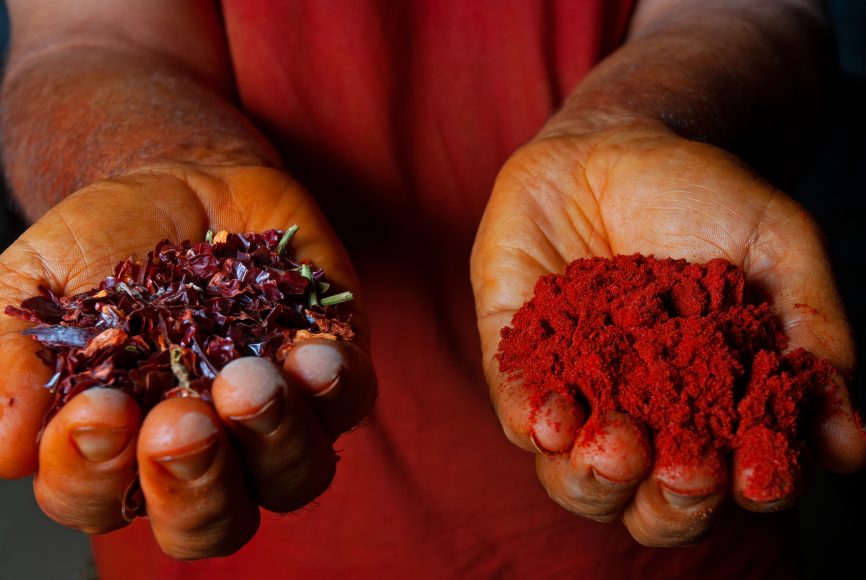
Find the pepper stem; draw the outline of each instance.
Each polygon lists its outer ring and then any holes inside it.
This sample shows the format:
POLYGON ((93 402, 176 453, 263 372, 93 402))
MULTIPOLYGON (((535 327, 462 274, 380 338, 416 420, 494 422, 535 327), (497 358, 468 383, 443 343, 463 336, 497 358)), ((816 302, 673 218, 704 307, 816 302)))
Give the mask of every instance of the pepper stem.
POLYGON ((309 281, 311 288, 308 300, 308 305, 311 307, 319 305, 316 286, 312 276, 312 270, 308 264, 301 264, 299 272, 301 276, 309 281))
POLYGON ((349 301, 353 300, 354 296, 353 296, 352 292, 346 291, 330 296, 322 298, 318 303, 322 306, 330 306, 349 301))
POLYGON ((208 229, 205 235, 205 242, 209 244, 213 244, 214 233, 212 230, 208 229))
POLYGON ((281 238, 278 243, 277 250, 277 254, 280 255, 284 252, 289 242, 294 235, 299 229, 299 226, 296 224, 288 228, 281 238))

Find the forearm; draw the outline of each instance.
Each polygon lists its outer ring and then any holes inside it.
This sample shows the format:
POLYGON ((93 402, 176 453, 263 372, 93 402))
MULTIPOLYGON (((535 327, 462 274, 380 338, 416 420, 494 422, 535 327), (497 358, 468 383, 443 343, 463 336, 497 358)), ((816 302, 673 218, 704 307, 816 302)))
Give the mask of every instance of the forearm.
POLYGON ((684 136, 739 150, 767 137, 783 138, 785 133, 799 131, 804 117, 816 108, 823 85, 823 69, 829 50, 829 36, 820 10, 809 1, 691 0, 670 3, 672 8, 637 10, 627 43, 599 65, 573 92, 562 111, 548 125, 547 132, 582 133, 626 124, 666 126, 684 136))
POLYGON ((277 165, 279 159, 267 142, 219 90, 187 68, 164 55, 129 46, 80 45, 11 55, 2 92, 2 147, 6 176, 26 216, 33 220, 70 193, 95 180, 121 174, 149 164, 168 161, 216 165, 237 164, 277 165))

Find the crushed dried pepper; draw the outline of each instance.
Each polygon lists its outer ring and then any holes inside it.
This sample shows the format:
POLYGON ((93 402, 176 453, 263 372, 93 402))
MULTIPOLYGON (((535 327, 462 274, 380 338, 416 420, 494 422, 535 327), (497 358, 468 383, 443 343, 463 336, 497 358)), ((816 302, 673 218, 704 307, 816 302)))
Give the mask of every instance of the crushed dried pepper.
POLYGON ((281 363, 296 341, 314 336, 351 341, 354 336, 349 317, 337 305, 353 298, 349 291, 322 298, 329 289, 323 270, 308 262, 295 260, 284 252, 297 227, 284 231, 242 234, 208 232, 205 242, 176 244, 164 239, 141 261, 132 258, 122 261, 97 288, 71 296, 59 296, 42 285, 39 296, 28 298, 18 307, 6 306, 5 313, 38 324, 22 332, 43 344, 38 356, 55 372, 46 386, 56 395, 48 418, 79 392, 95 386, 119 388, 137 399, 145 411, 164 398, 194 395, 210 401, 210 384, 223 366, 241 356, 261 356, 281 363))

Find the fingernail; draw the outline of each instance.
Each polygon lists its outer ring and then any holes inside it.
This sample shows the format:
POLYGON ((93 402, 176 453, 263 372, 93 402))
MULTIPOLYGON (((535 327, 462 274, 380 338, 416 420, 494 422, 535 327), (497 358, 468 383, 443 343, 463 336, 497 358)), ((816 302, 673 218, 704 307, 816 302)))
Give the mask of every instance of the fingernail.
POLYGON ((679 508, 687 508, 695 506, 705 500, 709 495, 704 493, 692 494, 683 494, 671 491, 663 485, 660 485, 662 493, 668 503, 674 507, 679 508))
POLYGON ((548 455, 554 454, 554 452, 549 450, 544 447, 538 439, 535 432, 534 428, 532 428, 529 433, 531 442, 536 451, 543 454, 548 455))
POLYGON ((83 456, 91 462, 103 462, 118 456, 128 445, 130 438, 130 431, 124 428, 111 428, 82 427, 72 430, 70 434, 73 442, 83 456))
POLYGON ((280 425, 283 416, 281 399, 277 397, 268 402, 258 411, 251 414, 239 416, 229 416, 230 419, 259 434, 268 434, 272 432, 280 425))
POLYGON ((601 475, 597 470, 593 469, 592 470, 593 475, 598 482, 610 487, 617 488, 626 488, 634 486, 639 480, 628 481, 624 481, 618 480, 608 477, 601 475))
POLYGON ((574 445, 577 430, 585 421, 586 414, 582 406, 556 392, 552 392, 547 395, 543 404, 531 415, 531 423, 530 434, 532 442, 542 453, 569 453, 574 445))
POLYGON ((178 455, 165 456, 152 458, 176 478, 185 481, 192 481, 202 476, 209 468, 213 460, 216 449, 216 439, 211 439, 204 442, 201 446, 188 452, 178 455))
POLYGON ((287 370, 300 381, 302 387, 316 397, 334 397, 339 388, 339 379, 344 360, 341 352, 333 344, 325 343, 307 342, 296 347, 290 352, 291 362, 287 370))

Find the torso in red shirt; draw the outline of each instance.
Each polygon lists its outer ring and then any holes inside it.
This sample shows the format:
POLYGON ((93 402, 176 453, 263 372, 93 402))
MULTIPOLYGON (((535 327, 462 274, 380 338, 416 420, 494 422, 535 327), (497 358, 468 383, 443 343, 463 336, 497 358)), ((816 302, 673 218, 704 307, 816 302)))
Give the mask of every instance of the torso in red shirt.
POLYGON ((619 523, 599 525, 570 515, 549 500, 535 478, 532 457, 508 444, 491 409, 481 372, 468 272, 468 251, 496 173, 510 154, 533 135, 588 70, 623 39, 631 0, 431 0, 427 1, 325 0, 222 0, 225 24, 242 107, 282 150, 292 173, 308 186, 347 245, 362 278, 372 321, 374 359, 380 381, 380 400, 366 426, 338 441, 341 459, 336 480, 316 506, 285 517, 264 513, 261 532, 234 557, 179 564, 161 555, 145 522, 94 541, 101 578, 390 578, 765 577, 780 558, 782 545, 776 516, 751 517, 735 510, 721 516, 713 536, 698 548, 654 550, 638 546, 619 523))

